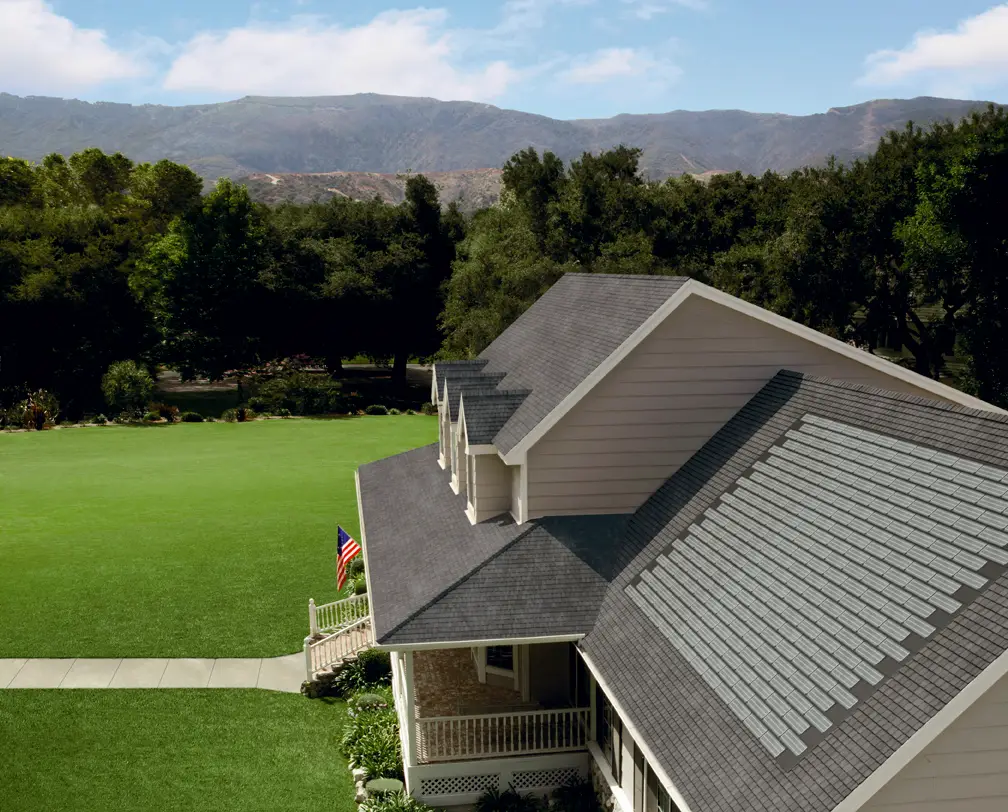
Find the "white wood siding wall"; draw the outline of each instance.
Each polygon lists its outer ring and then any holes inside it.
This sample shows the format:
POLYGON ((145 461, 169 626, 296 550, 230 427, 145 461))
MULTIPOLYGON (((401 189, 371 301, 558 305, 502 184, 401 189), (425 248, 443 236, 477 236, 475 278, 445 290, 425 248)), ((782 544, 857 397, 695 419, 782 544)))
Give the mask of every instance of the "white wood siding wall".
POLYGON ((862 812, 1005 812, 1008 808, 1008 677, 1003 677, 887 784, 862 808, 862 812))
POLYGON ((768 381, 783 368, 934 397, 906 383, 756 319, 700 297, 689 298, 532 447, 527 456, 529 519, 552 514, 633 512, 768 381))
POLYGON ((521 511, 521 466, 510 466, 511 482, 511 492, 510 511, 516 522, 520 521, 521 511))
POLYGON ((509 511, 511 507, 512 474, 507 465, 496 454, 484 454, 480 455, 468 455, 467 464, 473 466, 473 492, 468 499, 474 508, 475 521, 480 522, 509 511))

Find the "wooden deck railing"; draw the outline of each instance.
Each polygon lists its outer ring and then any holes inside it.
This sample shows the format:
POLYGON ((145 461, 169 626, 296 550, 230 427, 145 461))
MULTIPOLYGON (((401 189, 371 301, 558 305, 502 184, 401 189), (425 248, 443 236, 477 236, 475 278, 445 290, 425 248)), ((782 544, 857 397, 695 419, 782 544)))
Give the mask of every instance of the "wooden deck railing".
POLYGON ((420 763, 571 751, 587 749, 591 717, 589 707, 466 716, 453 716, 417 719, 417 756, 420 763))
POLYGON ((319 672, 370 646, 372 642, 372 634, 369 616, 365 615, 344 628, 317 641, 310 636, 305 638, 304 648, 308 681, 313 680, 319 672))
POLYGON ((349 627, 360 619, 368 616, 369 610, 367 594, 351 597, 316 606, 313 599, 309 599, 309 631, 310 635, 330 634, 349 627))

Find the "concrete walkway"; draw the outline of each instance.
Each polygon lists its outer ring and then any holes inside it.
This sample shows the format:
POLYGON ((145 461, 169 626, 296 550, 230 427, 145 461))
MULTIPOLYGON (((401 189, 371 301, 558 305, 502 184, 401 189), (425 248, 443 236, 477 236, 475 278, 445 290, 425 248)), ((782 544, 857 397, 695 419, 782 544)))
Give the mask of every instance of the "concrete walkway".
POLYGON ((304 654, 298 653, 274 658, 167 659, 151 658, 67 659, 0 659, 0 689, 39 688, 256 688, 297 693, 306 677, 304 654))

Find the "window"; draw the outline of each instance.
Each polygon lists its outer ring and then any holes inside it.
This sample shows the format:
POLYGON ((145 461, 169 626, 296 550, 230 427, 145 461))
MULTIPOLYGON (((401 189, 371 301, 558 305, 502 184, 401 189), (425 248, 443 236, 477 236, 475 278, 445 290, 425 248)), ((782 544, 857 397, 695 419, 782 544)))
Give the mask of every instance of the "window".
POLYGON ((601 686, 596 685, 596 705, 597 719, 596 740, 610 768, 611 774, 617 784, 622 784, 622 722, 618 715, 609 703, 601 686))
POLYGON ((513 647, 509 645, 501 646, 488 646, 486 649, 486 663, 487 667, 509 672, 513 672, 514 668, 514 658, 513 647))

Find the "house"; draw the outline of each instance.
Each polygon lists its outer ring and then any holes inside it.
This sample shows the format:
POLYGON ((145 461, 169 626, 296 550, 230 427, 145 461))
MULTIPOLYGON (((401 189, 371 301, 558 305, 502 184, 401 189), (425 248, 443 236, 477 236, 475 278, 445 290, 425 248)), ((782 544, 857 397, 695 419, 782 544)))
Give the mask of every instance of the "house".
POLYGON ((575 775, 590 776, 614 808, 626 812, 989 812, 1008 809, 1008 419, 995 407, 697 282, 685 278, 567 274, 475 360, 435 364, 431 398, 439 407, 440 442, 360 467, 357 482, 374 644, 391 652, 407 782, 411 793, 437 806, 470 803, 487 787, 543 792, 575 775))

